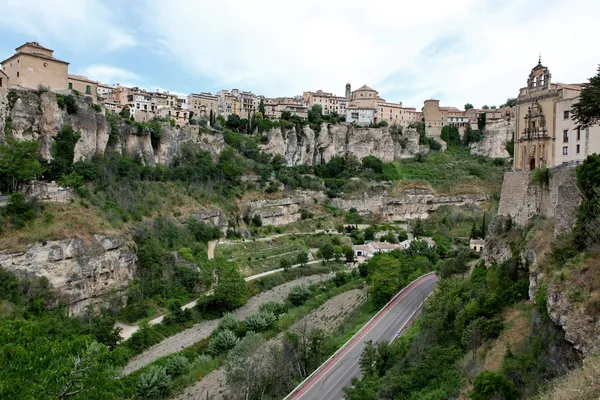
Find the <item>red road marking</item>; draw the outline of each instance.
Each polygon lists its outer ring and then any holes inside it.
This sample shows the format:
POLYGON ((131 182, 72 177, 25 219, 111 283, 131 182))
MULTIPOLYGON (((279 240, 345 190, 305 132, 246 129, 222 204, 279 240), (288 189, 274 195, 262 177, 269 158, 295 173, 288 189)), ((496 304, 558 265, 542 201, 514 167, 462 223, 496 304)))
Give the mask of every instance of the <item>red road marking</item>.
POLYGON ((413 290, 415 286, 425 280, 435 277, 435 275, 433 274, 421 278, 418 280, 413 282, 405 288, 402 294, 401 294, 381 310, 378 315, 369 322, 363 329, 361 333, 353 338, 344 345, 341 351, 340 351, 326 363, 328 364, 322 368, 308 380, 304 382, 300 388, 296 388, 287 398, 291 400, 301 398, 303 394, 307 391, 325 374, 329 371, 331 367, 345 355, 349 349, 350 349, 366 335, 374 325, 378 323, 388 311, 392 308, 409 293, 413 290))

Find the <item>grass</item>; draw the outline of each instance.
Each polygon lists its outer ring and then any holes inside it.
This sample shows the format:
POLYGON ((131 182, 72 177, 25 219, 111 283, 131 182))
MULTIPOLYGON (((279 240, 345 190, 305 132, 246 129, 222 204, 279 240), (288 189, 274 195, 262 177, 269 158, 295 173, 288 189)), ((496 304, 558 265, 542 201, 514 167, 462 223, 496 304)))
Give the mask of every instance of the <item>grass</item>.
POLYGON ((90 245, 93 241, 93 234, 101 233, 109 235, 118 235, 122 232, 114 228, 101 217, 97 209, 84 200, 77 199, 69 203, 44 203, 42 214, 22 228, 2 231, 0 238, 0 248, 12 251, 24 251, 29 243, 78 238, 90 245))
POLYGON ((398 173, 398 180, 401 185, 423 187, 430 186, 437 194, 450 194, 454 195, 463 194, 499 193, 501 186, 504 172, 509 169, 505 166, 495 165, 494 160, 484 157, 472 155, 469 150, 461 148, 451 147, 444 152, 431 152, 423 163, 415 160, 404 160, 394 163, 398 173))
POLYGON ((582 366, 572 371, 567 375, 557 380, 551 384, 536 397, 535 400, 595 400, 600 398, 600 354, 592 354, 585 359, 582 366))

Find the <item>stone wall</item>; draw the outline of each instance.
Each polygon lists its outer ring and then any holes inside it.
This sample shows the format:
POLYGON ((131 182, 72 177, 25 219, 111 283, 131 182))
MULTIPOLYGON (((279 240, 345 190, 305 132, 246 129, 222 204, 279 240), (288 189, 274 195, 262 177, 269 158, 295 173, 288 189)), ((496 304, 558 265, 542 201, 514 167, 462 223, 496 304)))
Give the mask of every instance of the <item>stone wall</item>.
POLYGON ((118 293, 126 288, 128 282, 133 276, 136 269, 137 258, 135 244, 122 237, 111 237, 103 235, 94 235, 93 243, 87 244, 79 238, 30 244, 26 251, 12 252, 0 251, 0 265, 22 279, 46 277, 52 287, 59 295, 61 300, 68 305, 71 312, 76 314, 81 312, 89 305, 99 303, 104 295, 113 292, 118 293))
POLYGON ((555 218, 555 234, 570 230, 574 225, 578 207, 582 199, 576 180, 576 168, 567 168, 559 167, 550 169, 549 185, 530 184, 530 172, 511 172, 505 173, 502 187, 498 215, 510 215, 517 226, 524 226, 537 214, 550 218, 555 218))

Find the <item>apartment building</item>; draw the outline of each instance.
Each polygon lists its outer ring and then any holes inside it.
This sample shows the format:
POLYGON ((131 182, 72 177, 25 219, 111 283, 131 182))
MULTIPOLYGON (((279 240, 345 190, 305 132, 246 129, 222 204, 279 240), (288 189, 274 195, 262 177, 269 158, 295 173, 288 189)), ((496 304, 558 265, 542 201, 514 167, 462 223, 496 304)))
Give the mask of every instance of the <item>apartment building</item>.
POLYGON ((345 96, 337 96, 332 93, 321 91, 323 90, 317 90, 316 92, 308 91, 303 92, 302 99, 306 104, 309 109, 316 104, 321 105, 323 114, 326 115, 335 112, 340 115, 345 115, 346 105, 347 101, 345 96))
POLYGON ((286 111, 291 113, 291 115, 297 116, 303 119, 308 119, 308 107, 301 97, 295 97, 264 98, 263 99, 263 103, 265 107, 265 113, 264 117, 270 119, 279 119, 282 113, 286 111))
POLYGON ((105 101, 111 99, 113 91, 114 91, 114 87, 111 86, 100 82, 98 82, 97 85, 97 98, 101 101, 105 101))
POLYGON ((392 103, 381 101, 376 104, 380 107, 376 110, 377 121, 386 121, 390 125, 400 126, 404 128, 408 127, 411 123, 420 122, 420 113, 414 108, 406 108, 402 106, 402 103, 392 103))
POLYGON ((192 112, 194 116, 209 118, 211 110, 215 118, 219 113, 219 96, 204 92, 198 93, 191 93, 188 97, 189 108, 190 112, 192 112))

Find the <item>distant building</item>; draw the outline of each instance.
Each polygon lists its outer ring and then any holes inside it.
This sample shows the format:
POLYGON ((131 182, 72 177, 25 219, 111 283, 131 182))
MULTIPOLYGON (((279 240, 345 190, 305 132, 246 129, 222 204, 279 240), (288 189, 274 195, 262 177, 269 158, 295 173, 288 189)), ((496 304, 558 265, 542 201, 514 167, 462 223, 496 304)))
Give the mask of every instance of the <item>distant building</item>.
POLYGON ((63 91, 67 90, 68 70, 69 63, 58 59, 53 56, 54 51, 42 46, 37 42, 28 42, 16 49, 16 53, 12 56, 1 62, 2 66, 2 70, 9 80, 11 86, 19 87, 29 89, 36 89, 40 86, 46 87, 52 91, 63 91))
POLYGON ((379 96, 377 91, 365 85, 354 91, 350 91, 351 87, 349 83, 346 86, 346 93, 348 100, 346 106, 346 121, 365 126, 377 123, 381 121, 386 121, 390 126, 394 125, 402 127, 407 127, 412 123, 421 121, 421 113, 414 108, 403 107, 402 102, 396 103, 387 102, 379 96))
POLYGON ((484 248, 485 242, 483 239, 470 239, 469 243, 469 247, 473 250, 477 252, 482 252, 484 248))
POLYGON ((212 111, 214 117, 218 116, 219 108, 219 97, 210 93, 202 92, 200 93, 191 93, 188 97, 189 109, 193 114, 195 116, 209 118, 212 111))
POLYGON ((307 119, 308 115, 308 107, 301 97, 296 97, 263 98, 263 103, 265 107, 265 118, 274 119, 279 119, 282 113, 286 111, 292 115, 297 116, 303 119, 307 119))
POLYGON ((9 84, 8 76, 1 70, 0 71, 0 88, 7 88, 9 84))
POLYGON ((600 124, 584 129, 571 119, 571 108, 578 100, 583 84, 570 84, 552 83, 549 69, 541 64, 541 58, 528 76, 527 87, 521 88, 516 103, 516 121, 515 138, 514 169, 524 171, 532 170, 541 166, 551 167, 563 164, 578 164, 592 153, 600 153, 600 124))
POLYGON ((346 105, 347 101, 345 96, 337 96, 332 93, 325 92, 321 90, 317 90, 316 92, 307 91, 303 93, 302 98, 309 110, 314 105, 321 105, 323 114, 327 115, 335 112, 340 115, 345 115, 346 105))
POLYGON ((98 82, 97 87, 97 96, 99 101, 110 101, 114 90, 114 87, 100 82, 98 82))

